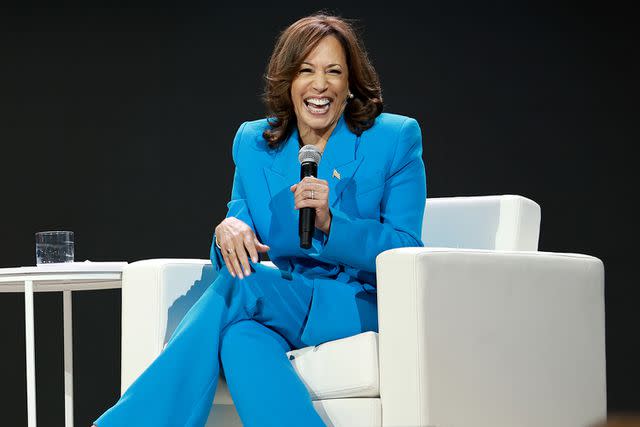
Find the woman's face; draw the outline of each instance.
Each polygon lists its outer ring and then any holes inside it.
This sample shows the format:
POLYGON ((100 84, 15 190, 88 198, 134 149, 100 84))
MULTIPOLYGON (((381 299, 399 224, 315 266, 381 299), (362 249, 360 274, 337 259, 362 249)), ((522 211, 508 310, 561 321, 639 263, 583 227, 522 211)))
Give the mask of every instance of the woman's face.
POLYGON ((291 84, 291 95, 298 126, 301 132, 313 130, 317 133, 321 134, 329 130, 338 120, 344 109, 349 92, 348 85, 348 72, 345 53, 343 47, 335 36, 326 36, 318 44, 303 61, 291 84))

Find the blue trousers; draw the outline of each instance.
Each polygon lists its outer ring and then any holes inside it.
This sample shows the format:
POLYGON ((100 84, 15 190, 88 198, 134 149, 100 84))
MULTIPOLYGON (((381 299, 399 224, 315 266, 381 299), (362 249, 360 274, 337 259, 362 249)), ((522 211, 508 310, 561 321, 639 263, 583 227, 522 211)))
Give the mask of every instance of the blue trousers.
POLYGON ((279 270, 252 263, 252 274, 243 279, 233 278, 225 267, 221 269, 217 278, 188 312, 176 329, 163 351, 123 394, 117 403, 94 422, 99 427, 140 426, 203 426, 207 420, 217 385, 221 360, 223 365, 231 393, 244 426, 325 426, 313 407, 308 391, 291 366, 285 354, 290 349, 306 346, 300 340, 310 306, 313 292, 313 282, 302 275, 284 276, 279 270))

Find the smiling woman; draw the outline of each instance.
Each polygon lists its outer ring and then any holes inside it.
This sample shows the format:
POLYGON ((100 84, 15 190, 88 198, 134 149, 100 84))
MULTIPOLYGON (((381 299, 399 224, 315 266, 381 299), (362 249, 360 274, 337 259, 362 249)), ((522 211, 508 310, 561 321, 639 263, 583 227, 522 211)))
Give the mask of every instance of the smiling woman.
POLYGON ((348 101, 348 72, 345 53, 338 39, 334 36, 327 36, 321 40, 311 53, 303 61, 291 87, 291 95, 301 137, 304 141, 307 136, 321 137, 332 130, 348 101))
POLYGON ((372 126, 376 117, 382 112, 383 104, 379 78, 354 30, 345 19, 324 15, 314 15, 299 20, 282 33, 273 51, 266 74, 267 81, 264 100, 269 110, 271 128, 264 131, 264 137, 272 146, 276 146, 288 137, 296 123, 305 144, 316 144, 319 139, 327 139, 341 115, 345 111, 345 120, 351 131, 358 135, 372 126))
POLYGON ((304 426, 341 425, 334 419, 325 420, 315 411, 308 389, 292 368, 285 352, 370 331, 377 331, 376 256, 387 249, 410 246, 422 246, 421 231, 426 191, 420 127, 414 119, 392 114, 384 114, 379 79, 353 29, 341 18, 315 14, 295 22, 280 35, 268 66, 264 99, 269 111, 268 118, 243 123, 238 130, 231 149, 236 167, 227 215, 216 227, 210 254, 217 278, 186 315, 159 356, 126 391, 117 403, 95 422, 100 427, 129 425, 144 426, 203 426, 208 418, 222 364, 233 401, 244 426, 304 426), (314 145, 322 154, 316 176, 300 179, 299 146, 314 145), (311 246, 300 244, 297 210, 307 207, 316 210, 311 246), (260 252, 267 252, 276 269, 258 263, 260 252))

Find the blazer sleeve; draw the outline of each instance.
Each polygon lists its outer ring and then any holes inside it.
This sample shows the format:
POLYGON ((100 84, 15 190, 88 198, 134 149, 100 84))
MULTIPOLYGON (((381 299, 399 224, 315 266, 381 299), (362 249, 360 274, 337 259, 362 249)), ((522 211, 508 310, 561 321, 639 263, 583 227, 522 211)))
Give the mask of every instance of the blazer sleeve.
MULTIPOLYGON (((236 133, 233 143, 232 156, 235 167, 232 191, 230 200, 227 204, 228 211, 225 218, 234 217, 244 222, 255 232, 255 227, 246 200, 246 195, 239 170, 238 163, 238 153, 244 131, 247 124, 246 122, 241 125, 236 133)), ((218 272, 224 265, 224 260, 220 250, 216 244, 216 237, 214 231, 210 252, 210 256, 214 269, 218 272)))
POLYGON ((377 255, 386 250, 401 247, 425 246, 421 240, 422 226, 426 197, 426 174, 422 156, 422 140, 420 127, 415 119, 407 118, 401 127, 382 198, 380 220, 355 218, 335 208, 331 208, 332 220, 330 231, 318 255, 338 263, 369 272, 375 272, 375 262, 377 255))

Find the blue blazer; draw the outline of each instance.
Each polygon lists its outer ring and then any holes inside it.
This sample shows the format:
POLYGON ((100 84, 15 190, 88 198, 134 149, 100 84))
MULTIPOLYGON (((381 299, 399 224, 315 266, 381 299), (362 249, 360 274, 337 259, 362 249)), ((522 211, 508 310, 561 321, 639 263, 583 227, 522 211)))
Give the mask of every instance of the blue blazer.
MULTIPOLYGON (((227 215, 240 219, 253 229, 260 241, 270 246, 269 257, 286 278, 297 272, 314 281, 314 290, 310 311, 301 339, 309 346, 371 330, 377 331, 377 315, 375 261, 378 254, 391 248, 422 246, 421 233, 426 194, 426 176, 422 156, 421 130, 415 119, 384 113, 377 117, 373 126, 358 136, 350 131, 343 116, 339 120, 326 146, 318 168, 318 177, 329 182, 329 206, 333 216, 329 236, 317 229, 309 249, 300 249, 298 231, 298 216, 290 186, 300 181, 299 148, 297 128, 277 149, 271 149, 261 135, 268 125, 266 119, 242 123, 235 137, 232 150, 235 169, 232 193, 227 215)), ((224 261, 214 241, 211 247, 211 259, 216 271, 224 266, 224 261)))

